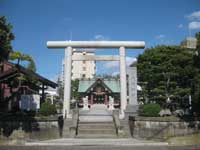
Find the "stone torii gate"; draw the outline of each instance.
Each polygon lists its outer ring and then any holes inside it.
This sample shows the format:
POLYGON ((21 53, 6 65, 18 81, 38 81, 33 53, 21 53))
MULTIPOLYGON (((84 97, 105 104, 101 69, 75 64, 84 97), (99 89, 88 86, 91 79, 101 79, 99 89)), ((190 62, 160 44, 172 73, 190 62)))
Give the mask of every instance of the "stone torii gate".
POLYGON ((64 76, 64 80, 65 84, 64 87, 64 94, 63 115, 64 118, 69 118, 71 117, 70 113, 70 109, 71 89, 71 66, 72 60, 74 61, 87 60, 91 60, 112 61, 120 61, 120 106, 121 104, 120 118, 124 118, 124 110, 126 109, 127 103, 127 96, 126 67, 125 52, 125 48, 133 48, 131 49, 138 48, 142 48, 142 50, 145 46, 145 42, 143 41, 48 41, 47 43, 47 47, 50 48, 64 48, 65 50, 65 61, 64 76), (87 56, 78 56, 72 55, 73 53, 73 48, 119 48, 119 55, 107 55, 87 56))

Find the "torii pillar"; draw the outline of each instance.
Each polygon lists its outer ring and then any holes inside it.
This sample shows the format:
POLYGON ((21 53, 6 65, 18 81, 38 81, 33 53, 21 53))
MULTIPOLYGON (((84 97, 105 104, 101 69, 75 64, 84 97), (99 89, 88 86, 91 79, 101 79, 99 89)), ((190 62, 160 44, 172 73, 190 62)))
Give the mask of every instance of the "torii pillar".
POLYGON ((63 110, 63 115, 64 119, 65 117, 69 118, 71 117, 70 114, 70 108, 71 92, 71 72, 72 56, 73 51, 72 47, 68 46, 70 47, 65 48, 65 52, 64 65, 64 93, 63 110))
POLYGON ((120 118, 123 118, 124 116, 124 110, 126 109, 127 103, 127 86, 126 71, 126 64, 125 51, 125 47, 121 47, 119 48, 120 64, 120 99, 121 109, 120 118))
POLYGON ((126 109, 127 103, 127 92, 126 67, 125 52, 125 48, 144 48, 146 42, 142 41, 48 41, 47 44, 48 48, 65 48, 65 60, 64 79, 65 83, 64 88, 64 93, 63 114, 64 119, 65 117, 69 118, 71 117, 70 113, 70 109, 71 89, 71 62, 75 60, 96 60, 115 61, 120 61, 120 101, 121 107, 120 116, 119 116, 122 120, 124 117, 124 110, 126 109), (119 56, 111 56, 107 55, 101 56, 81 56, 81 58, 74 57, 72 56, 73 48, 119 48, 119 56))

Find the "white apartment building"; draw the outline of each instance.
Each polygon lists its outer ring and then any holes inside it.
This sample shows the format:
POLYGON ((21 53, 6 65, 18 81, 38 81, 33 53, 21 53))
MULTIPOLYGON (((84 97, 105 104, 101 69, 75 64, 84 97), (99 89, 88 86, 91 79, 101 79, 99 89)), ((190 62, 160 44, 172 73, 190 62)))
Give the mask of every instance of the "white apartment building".
MULTIPOLYGON (((94 60, 92 61, 72 61, 72 80, 76 79, 87 78, 87 79, 92 78, 94 77, 96 68, 96 64, 94 60)), ((83 50, 74 50, 73 53, 73 55, 95 55, 94 51, 85 50, 81 51, 83 50)))
POLYGON ((197 39, 193 37, 188 37, 182 41, 181 40, 181 44, 180 45, 185 48, 194 49, 196 49, 197 45, 197 39))
MULTIPOLYGON (((89 79, 89 78, 93 78, 95 74, 96 70, 96 64, 94 60, 92 61, 72 61, 72 75, 71 73, 72 80, 84 78, 89 79)), ((95 55, 94 51, 90 50, 78 50, 74 49, 73 51, 73 55, 95 55)), ((62 70, 60 78, 62 82, 63 80, 64 82, 64 59, 62 62, 62 70)))

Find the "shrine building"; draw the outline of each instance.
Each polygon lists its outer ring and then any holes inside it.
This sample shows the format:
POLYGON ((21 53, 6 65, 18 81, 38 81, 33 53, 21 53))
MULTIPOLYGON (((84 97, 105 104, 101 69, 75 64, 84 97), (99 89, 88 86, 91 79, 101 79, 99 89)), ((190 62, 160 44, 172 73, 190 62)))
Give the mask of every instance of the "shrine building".
POLYGON ((84 100, 85 98, 88 104, 88 107, 92 107, 92 105, 97 104, 104 104, 109 108, 110 105, 112 105, 116 108, 120 107, 120 81, 117 79, 108 79, 99 78, 95 79, 83 79, 79 81, 79 84, 78 91, 80 94, 79 102, 79 106, 83 106, 84 100))

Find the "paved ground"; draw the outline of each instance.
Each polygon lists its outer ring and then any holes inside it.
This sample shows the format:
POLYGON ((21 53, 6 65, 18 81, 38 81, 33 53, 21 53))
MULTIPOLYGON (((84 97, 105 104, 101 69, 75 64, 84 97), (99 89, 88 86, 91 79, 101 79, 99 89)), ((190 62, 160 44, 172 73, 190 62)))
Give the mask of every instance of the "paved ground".
POLYGON ((49 145, 47 146, 53 145, 53 146, 57 145, 62 146, 60 145, 67 146, 89 146, 87 145, 94 146, 114 146, 112 145, 119 146, 150 146, 148 145, 155 146, 167 146, 168 144, 169 143, 162 142, 148 141, 144 140, 130 139, 124 139, 126 138, 120 139, 101 139, 97 138, 99 139, 61 139, 51 140, 36 142, 27 142, 26 145, 29 146, 33 146, 38 145, 42 146, 49 145))
POLYGON ((0 150, 200 150, 200 146, 0 146, 0 150))

